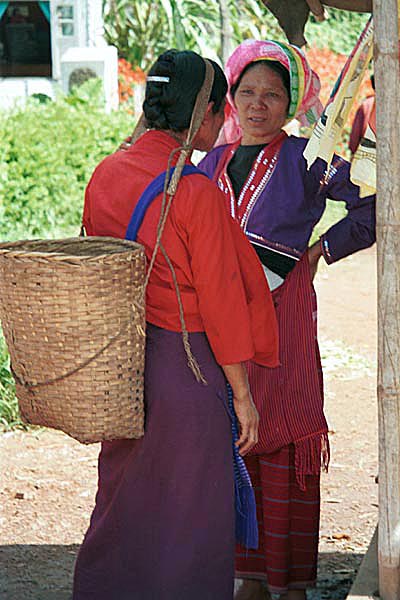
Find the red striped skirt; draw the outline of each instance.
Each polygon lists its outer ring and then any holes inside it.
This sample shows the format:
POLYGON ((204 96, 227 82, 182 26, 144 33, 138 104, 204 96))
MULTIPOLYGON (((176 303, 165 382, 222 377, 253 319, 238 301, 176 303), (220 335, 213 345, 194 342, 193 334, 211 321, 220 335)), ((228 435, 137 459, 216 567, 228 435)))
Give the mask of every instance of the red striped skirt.
POLYGON ((320 501, 319 475, 306 475, 306 490, 301 489, 296 477, 294 445, 284 447, 273 453, 247 457, 245 461, 255 490, 259 531, 259 546, 257 550, 248 550, 238 545, 236 551, 236 577, 265 580, 271 593, 281 593, 291 589, 304 589, 315 585, 317 573, 320 501))
POLYGON ((317 340, 317 313, 316 296, 311 283, 307 254, 305 254, 288 276, 283 284, 273 292, 274 301, 279 328, 280 364, 277 368, 267 368, 249 361, 248 372, 250 386, 260 418, 258 443, 252 448, 249 454, 255 456, 273 453, 291 444, 295 444, 295 456, 296 474, 299 482, 304 488, 306 476, 319 474, 321 467, 321 458, 326 469, 329 458, 329 446, 327 432, 327 425, 323 410, 323 390, 322 371, 317 340))

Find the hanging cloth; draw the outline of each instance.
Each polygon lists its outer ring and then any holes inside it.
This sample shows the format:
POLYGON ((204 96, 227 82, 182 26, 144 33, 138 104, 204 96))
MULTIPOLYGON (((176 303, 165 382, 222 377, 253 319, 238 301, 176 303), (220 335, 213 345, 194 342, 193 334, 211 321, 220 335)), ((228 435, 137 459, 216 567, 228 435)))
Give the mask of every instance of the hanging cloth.
POLYGON ((374 101, 370 114, 366 130, 352 159, 350 173, 351 182, 360 187, 360 199, 376 193, 376 130, 375 101, 374 101))
MULTIPOLYGON (((376 103, 375 100, 369 112, 367 128, 352 159, 350 174, 351 182, 360 187, 360 199, 376 193, 376 103)), ((400 0, 398 0, 398 18, 399 36, 400 34, 400 0)), ((400 36, 399 38, 399 57, 400 55, 400 36)))
POLYGON ((0 1, 0 19, 2 18, 9 4, 9 2, 7 1, 0 1))
POLYGON ((47 21, 48 22, 50 23, 50 2, 48 1, 39 1, 38 3, 41 10, 47 21))
POLYGON ((373 22, 371 17, 367 23, 358 41, 348 59, 334 87, 327 104, 312 133, 303 153, 309 169, 318 157, 326 161, 329 170, 333 155, 349 113, 360 87, 366 69, 372 57, 373 51, 373 22))

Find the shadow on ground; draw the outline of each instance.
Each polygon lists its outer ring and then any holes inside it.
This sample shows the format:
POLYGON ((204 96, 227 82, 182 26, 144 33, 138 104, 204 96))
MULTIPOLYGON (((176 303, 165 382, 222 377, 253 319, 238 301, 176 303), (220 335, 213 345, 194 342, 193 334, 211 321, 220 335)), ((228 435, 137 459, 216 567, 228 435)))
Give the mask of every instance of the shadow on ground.
POLYGON ((79 545, 9 545, 0 547, 0 600, 70 600, 73 568, 79 545))
POLYGON ((309 591, 308 600, 342 600, 346 599, 361 563, 363 558, 363 554, 354 553, 346 551, 347 552, 323 552, 319 554, 318 580, 316 588, 309 591))
MULTIPOLYGON (((0 547, 0 599, 5 600, 70 600, 72 577, 74 563, 79 545, 9 545, 0 547)), ((321 553, 319 559, 319 572, 317 588, 309 592, 309 600, 344 600, 349 591, 362 559, 362 554, 332 552, 334 553, 321 553)))

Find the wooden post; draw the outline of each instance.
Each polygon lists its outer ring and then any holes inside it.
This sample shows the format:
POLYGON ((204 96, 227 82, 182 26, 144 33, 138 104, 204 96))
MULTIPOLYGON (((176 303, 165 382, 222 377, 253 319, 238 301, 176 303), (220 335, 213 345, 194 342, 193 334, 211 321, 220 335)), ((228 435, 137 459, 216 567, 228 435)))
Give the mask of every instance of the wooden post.
POLYGON ((378 409, 379 431, 379 534, 378 551, 380 596, 382 600, 400 600, 400 594, 400 118, 400 83, 398 37, 398 0, 374 0, 374 24, 375 30, 374 61, 377 107, 377 244, 378 266, 378 409))

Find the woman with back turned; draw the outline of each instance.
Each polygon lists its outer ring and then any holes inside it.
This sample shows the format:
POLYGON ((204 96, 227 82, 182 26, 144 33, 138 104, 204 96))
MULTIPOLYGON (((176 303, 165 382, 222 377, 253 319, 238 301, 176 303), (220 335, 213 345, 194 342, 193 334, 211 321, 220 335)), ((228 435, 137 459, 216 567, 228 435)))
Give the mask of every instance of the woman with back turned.
MULTIPOLYGON (((244 361, 251 359, 265 366, 277 365, 277 328, 272 301, 258 258, 240 229, 225 211, 223 195, 213 183, 190 163, 190 149, 211 150, 222 124, 227 83, 220 67, 195 53, 170 50, 158 57, 147 78, 144 112, 147 130, 133 145, 106 158, 96 169, 86 190, 83 224, 88 235, 124 237, 131 226, 132 211, 150 194, 149 188, 161 174, 177 166, 178 156, 187 158, 171 205, 146 291, 145 435, 141 440, 122 440, 103 443, 99 460, 99 485, 92 520, 76 561, 73 600, 232 600, 233 587, 235 530, 235 487, 231 415, 228 404, 228 380, 240 429, 236 447, 243 456, 257 441, 258 418, 248 386, 244 361), (192 144, 187 143, 196 99, 213 76, 211 92, 205 99, 204 114, 192 144), (182 344, 182 314, 189 339, 182 344), (202 380, 196 380, 192 368, 202 380)), ((149 204, 135 239, 144 246, 149 263, 156 246, 157 231, 165 193, 158 193, 149 204)))

